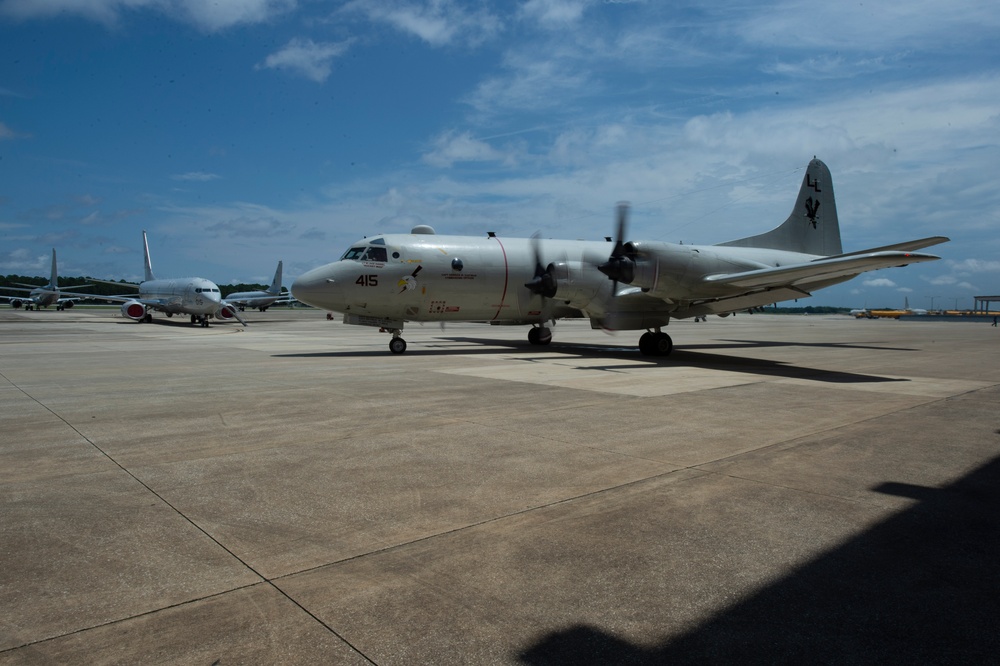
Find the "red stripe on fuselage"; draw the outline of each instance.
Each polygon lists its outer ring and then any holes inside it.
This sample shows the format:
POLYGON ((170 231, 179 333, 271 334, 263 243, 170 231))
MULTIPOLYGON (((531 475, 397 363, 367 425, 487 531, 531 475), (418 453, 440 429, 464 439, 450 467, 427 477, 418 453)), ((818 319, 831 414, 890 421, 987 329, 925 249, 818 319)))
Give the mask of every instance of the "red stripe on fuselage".
POLYGON ((504 306, 509 278, 509 266, 505 249, 500 239, 494 236, 493 238, 498 244, 501 250, 504 259, 505 277, 503 292, 500 304, 496 313, 493 318, 495 321, 500 315, 504 306))

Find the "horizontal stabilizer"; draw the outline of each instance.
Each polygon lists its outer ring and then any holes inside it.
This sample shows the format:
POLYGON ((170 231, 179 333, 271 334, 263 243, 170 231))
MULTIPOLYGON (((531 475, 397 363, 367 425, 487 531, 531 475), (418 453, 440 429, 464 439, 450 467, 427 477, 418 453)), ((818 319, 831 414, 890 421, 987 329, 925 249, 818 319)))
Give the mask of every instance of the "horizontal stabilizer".
POLYGON ((884 246, 838 255, 840 257, 844 257, 887 251, 897 251, 910 252, 942 243, 949 242, 950 238, 942 236, 936 236, 884 246))
POLYGON ((711 283, 724 284, 742 288, 758 288, 784 286, 793 286, 840 277, 851 276, 873 270, 935 260, 940 258, 934 255, 901 251, 865 251, 865 252, 821 258, 807 263, 735 273, 708 276, 705 281, 711 283))

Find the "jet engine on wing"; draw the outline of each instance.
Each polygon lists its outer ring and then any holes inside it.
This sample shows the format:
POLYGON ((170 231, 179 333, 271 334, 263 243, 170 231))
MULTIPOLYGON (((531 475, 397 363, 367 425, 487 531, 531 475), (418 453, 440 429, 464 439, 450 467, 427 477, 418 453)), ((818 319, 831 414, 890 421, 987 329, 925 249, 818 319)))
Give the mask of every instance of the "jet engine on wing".
POLYGON ((223 304, 216 313, 215 317, 222 321, 227 321, 237 317, 236 310, 234 306, 227 304, 223 304))
POLYGON ((74 301, 70 300, 66 300, 66 301, 61 304, 61 305, 64 310, 67 309, 74 307, 74 301))
POLYGON ((146 307, 141 302, 134 300, 125 302, 121 306, 121 311, 122 315, 136 321, 142 321, 146 316, 146 307))
POLYGON ((11 307, 15 309, 20 309, 24 303, 21 300, 17 299, 11 299, 9 302, 11 307))

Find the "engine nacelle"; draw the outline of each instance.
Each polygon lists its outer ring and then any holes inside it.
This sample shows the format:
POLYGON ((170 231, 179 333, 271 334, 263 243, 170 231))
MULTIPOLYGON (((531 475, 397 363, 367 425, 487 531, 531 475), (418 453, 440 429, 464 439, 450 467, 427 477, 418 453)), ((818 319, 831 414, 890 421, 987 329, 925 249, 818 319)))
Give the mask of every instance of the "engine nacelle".
POLYGON ((67 301, 62 304, 62 308, 65 310, 74 307, 74 301, 67 301))
POLYGON ((9 302, 10 306, 15 309, 20 309, 24 303, 21 300, 17 299, 11 299, 9 302))
POLYGON ((142 321, 146 315, 146 307, 140 301, 132 300, 122 304, 121 309, 122 315, 135 321, 142 321))
POLYGON ((236 316, 236 310, 233 305, 223 304, 215 314, 216 318, 222 321, 228 321, 234 319, 236 316))
POLYGON ((568 303, 571 307, 581 309, 587 306, 607 283, 607 278, 595 270, 591 264, 578 261, 563 261, 554 264, 553 275, 556 279, 557 289, 554 299, 568 303))

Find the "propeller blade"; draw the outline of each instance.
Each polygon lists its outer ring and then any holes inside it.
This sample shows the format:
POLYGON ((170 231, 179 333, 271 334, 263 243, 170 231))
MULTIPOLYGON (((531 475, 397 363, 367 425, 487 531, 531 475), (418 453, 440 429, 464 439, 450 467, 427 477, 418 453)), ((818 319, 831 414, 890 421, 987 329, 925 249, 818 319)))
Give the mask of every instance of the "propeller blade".
POLYGON ((614 247, 607 261, 598 266, 598 270, 613 280, 612 296, 617 293, 617 285, 619 281, 628 284, 634 280, 634 260, 626 254, 624 248, 627 229, 627 222, 629 207, 628 202, 619 202, 616 208, 616 235, 614 247))
POLYGON ((532 249, 535 261, 535 266, 534 277, 524 285, 532 292, 546 298, 550 298, 554 297, 557 291, 557 284, 554 275, 554 264, 550 263, 547 266, 542 263, 540 234, 536 232, 531 238, 532 242, 532 249))

